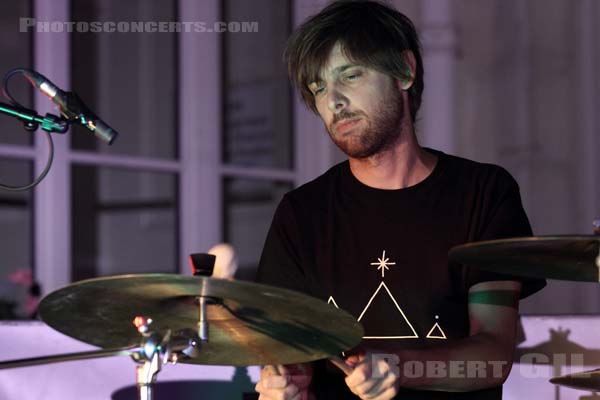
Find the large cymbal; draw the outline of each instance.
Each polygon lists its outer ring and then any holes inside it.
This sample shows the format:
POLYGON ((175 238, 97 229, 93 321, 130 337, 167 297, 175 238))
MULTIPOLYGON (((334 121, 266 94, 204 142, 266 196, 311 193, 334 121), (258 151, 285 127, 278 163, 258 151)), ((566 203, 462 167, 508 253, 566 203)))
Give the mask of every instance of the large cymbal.
POLYGON ((209 341, 202 343, 199 357, 180 361, 188 363, 239 366, 296 363, 325 358, 349 349, 358 344, 363 336, 362 326, 349 314, 315 298, 293 291, 253 283, 169 274, 149 274, 145 275, 128 275, 91 279, 78 282, 51 293, 42 300, 39 309, 42 320, 55 329, 78 340, 105 348, 122 347, 139 344, 140 335, 132 322, 137 315, 152 318, 151 330, 164 333, 169 329, 175 331, 186 328, 197 329, 199 310, 196 297, 201 295, 213 298, 215 302, 207 306, 207 318, 209 325, 209 341))
POLYGON ((599 254, 600 236, 542 236, 538 237, 513 238, 469 243, 451 248, 449 258, 454 261, 486 270, 518 276, 574 281, 600 282, 600 259, 599 254))
POLYGON ((550 382, 557 385, 564 386, 576 389, 594 391, 600 391, 600 368, 595 370, 587 371, 578 373, 561 376, 550 379, 550 382))

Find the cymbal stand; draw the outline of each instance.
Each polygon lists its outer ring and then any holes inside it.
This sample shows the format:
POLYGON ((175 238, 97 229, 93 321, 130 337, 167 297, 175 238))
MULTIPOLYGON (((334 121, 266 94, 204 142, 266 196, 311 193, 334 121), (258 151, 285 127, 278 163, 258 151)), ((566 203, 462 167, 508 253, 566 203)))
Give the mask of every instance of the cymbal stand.
POLYGON ((5 369, 43 365, 51 363, 100 358, 114 356, 130 356, 135 362, 139 364, 136 368, 136 378, 139 400, 153 400, 153 388, 157 375, 165 364, 170 362, 175 364, 180 356, 193 358, 199 354, 201 341, 196 331, 192 329, 184 329, 173 335, 169 329, 164 335, 150 331, 149 326, 152 322, 151 318, 137 316, 133 322, 143 339, 138 346, 81 352, 5 361, 0 361, 0 370, 5 369))
POLYGON ((156 380, 156 376, 161 369, 163 363, 160 356, 161 355, 159 351, 154 351, 150 359, 146 359, 143 364, 136 367, 136 380, 139 396, 139 400, 153 400, 153 385, 156 380))
MULTIPOLYGON (((208 277, 212 276, 216 259, 215 255, 203 253, 194 253, 190 255, 190 265, 194 276, 204 276, 208 277)), ((213 303, 213 300, 209 297, 200 295, 196 298, 199 306, 199 319, 197 324, 198 334, 201 341, 207 341, 209 333, 207 318, 207 305, 213 303)))
POLYGON ((76 361, 116 356, 130 356, 134 353, 142 351, 142 347, 126 347, 124 348, 115 348, 63 354, 29 358, 3 361, 0 362, 0 370, 35 366, 68 361, 76 361))
POLYGON ((133 322, 137 328, 139 333, 143 336, 141 351, 132 354, 132 358, 139 364, 136 368, 136 380, 139 400, 153 400, 153 385, 156 380, 157 375, 160 371, 164 363, 169 361, 170 349, 169 343, 170 335, 170 329, 163 338, 158 334, 149 331, 149 326, 152 322, 152 319, 144 317, 136 317, 133 322))
POLYGON ((169 362, 176 364, 180 353, 186 356, 192 356, 198 352, 200 340, 196 332, 189 329, 183 330, 179 332, 174 336, 171 335, 171 330, 168 330, 164 336, 149 330, 149 326, 152 322, 151 318, 137 316, 134 320, 134 324, 143 338, 141 349, 142 350, 132 354, 132 358, 139 364, 136 368, 136 380, 138 391, 138 400, 153 400, 154 395, 153 386, 160 371, 163 365, 169 362))
POLYGON ((197 325, 198 327, 198 335, 201 341, 208 341, 208 324, 206 316, 207 316, 207 304, 211 299, 204 296, 197 297, 199 308, 199 321, 197 325))

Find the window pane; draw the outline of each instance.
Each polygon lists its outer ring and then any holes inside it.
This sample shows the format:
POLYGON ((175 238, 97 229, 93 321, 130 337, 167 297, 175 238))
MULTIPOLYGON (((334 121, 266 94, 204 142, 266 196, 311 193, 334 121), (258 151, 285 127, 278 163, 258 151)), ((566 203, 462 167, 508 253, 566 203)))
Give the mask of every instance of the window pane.
POLYGON ((254 0, 224 0, 225 15, 224 19, 229 22, 258 22, 258 32, 229 32, 224 35, 224 152, 223 157, 225 163, 248 166, 273 167, 291 169, 293 161, 292 157, 291 94, 285 66, 281 60, 284 46, 291 29, 290 1, 254 0))
MULTIPOLYGON (((32 63, 32 32, 20 32, 19 22, 21 18, 31 17, 30 1, 26 0, 0 1, 0 81, 8 71, 18 67, 30 68, 32 63)), ((23 145, 31 145, 33 142, 31 134, 24 130, 22 123, 13 118, 6 115, 0 114, 0 143, 23 145)), ((31 108, 33 91, 31 85, 19 74, 10 79, 9 89, 14 98, 24 106, 31 108)), ((0 102, 9 103, 8 99, 0 94, 0 102)))
POLYGON ((72 279, 77 280, 97 276, 113 275, 126 273, 177 272, 178 268, 177 253, 177 180, 174 174, 166 173, 144 172, 101 167, 83 166, 74 166, 72 170, 72 236, 72 249, 73 253, 72 270, 72 279))
MULTIPOLYGON (((0 319, 27 318, 31 313, 27 308, 27 300, 31 283, 22 278, 32 275, 33 266, 32 247, 32 200, 33 194, 31 190, 23 192, 10 192, 0 189, 0 230, 1 234, 0 247, 1 260, 0 265, 0 319)), ((0 183, 12 186, 18 186, 31 182, 32 163, 28 161, 21 161, 5 159, 0 159, 0 183)))
POLYGON ((251 179, 226 178, 224 184, 225 220, 225 240, 234 246, 238 258, 239 266, 236 278, 252 280, 255 275, 263 245, 275 210, 284 194, 292 189, 292 185, 288 183, 275 182, 251 179))
MULTIPOLYGON (((121 134, 110 148, 91 137, 90 132, 81 127, 75 127, 71 137, 73 149, 95 151, 108 153, 172 159, 177 157, 177 89, 177 33, 106 32, 94 33, 89 32, 72 35, 72 88, 98 116, 121 134)), ((130 1, 114 0, 85 0, 72 2, 73 20, 118 22, 137 21, 147 22, 176 21, 176 0, 134 0, 130 1)))

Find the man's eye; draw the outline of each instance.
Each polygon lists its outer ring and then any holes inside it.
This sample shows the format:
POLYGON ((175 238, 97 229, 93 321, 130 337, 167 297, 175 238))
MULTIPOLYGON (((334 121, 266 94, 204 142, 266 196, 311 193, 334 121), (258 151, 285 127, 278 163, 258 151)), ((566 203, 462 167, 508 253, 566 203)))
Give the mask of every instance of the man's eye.
POLYGON ((358 79, 361 75, 361 74, 357 72, 358 73, 353 73, 346 76, 346 80, 350 80, 350 81, 358 79))
POLYGON ((315 88, 313 92, 314 95, 317 95, 323 92, 324 91, 324 87, 317 87, 319 88, 315 88))

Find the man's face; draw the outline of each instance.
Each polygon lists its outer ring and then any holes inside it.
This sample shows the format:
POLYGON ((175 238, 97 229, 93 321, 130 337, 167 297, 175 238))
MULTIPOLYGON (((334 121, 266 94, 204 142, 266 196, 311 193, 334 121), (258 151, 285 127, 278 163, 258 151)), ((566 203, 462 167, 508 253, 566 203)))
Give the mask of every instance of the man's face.
POLYGON ((314 95, 316 107, 325 124, 330 136, 336 145, 351 158, 366 158, 385 150, 392 146, 400 136, 403 114, 403 101, 401 92, 394 79, 371 68, 353 63, 345 57, 338 43, 331 51, 326 65, 321 72, 320 81, 310 83, 309 88, 314 95))

